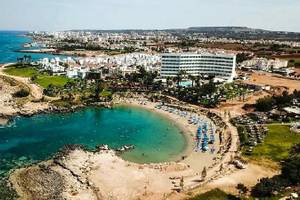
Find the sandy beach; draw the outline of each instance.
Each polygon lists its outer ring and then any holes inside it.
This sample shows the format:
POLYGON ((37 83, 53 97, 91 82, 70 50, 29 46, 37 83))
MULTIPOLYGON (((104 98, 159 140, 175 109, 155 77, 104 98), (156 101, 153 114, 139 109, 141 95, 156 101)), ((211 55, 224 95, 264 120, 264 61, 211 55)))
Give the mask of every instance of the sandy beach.
MULTIPOLYGON (((168 112, 155 108, 156 103, 148 102, 145 104, 141 105, 140 102, 133 99, 131 99, 118 104, 125 106, 133 106, 138 107, 142 109, 146 109, 152 112, 154 112, 165 117, 169 120, 173 122, 174 126, 176 126, 181 129, 181 133, 185 136, 187 144, 186 145, 186 149, 179 155, 174 158, 174 161, 179 161, 184 163, 190 166, 194 170, 200 173, 204 167, 208 167, 215 163, 214 160, 216 155, 208 153, 210 152, 203 153, 194 151, 195 146, 195 142, 194 140, 196 131, 199 126, 188 123, 188 120, 173 113, 168 112), (183 155, 185 158, 183 161, 182 158, 183 155), (205 160, 205 163, 200 161, 205 160)), ((218 145, 215 145, 216 152, 219 150, 218 145)), ((217 144, 220 142, 216 136, 216 142, 217 144)), ((208 118, 205 119, 210 122, 208 118)))
MULTIPOLYGON (((183 153, 174 159, 174 162, 147 164, 138 164, 123 160, 112 151, 89 152, 79 149, 69 152, 59 159, 47 161, 35 166, 21 169, 15 171, 11 174, 10 179, 14 187, 23 199, 30 199, 32 196, 41 195, 41 198, 46 196, 57 195, 66 199, 114 199, 127 200, 136 199, 163 199, 170 198, 179 191, 183 189, 188 190, 204 184, 222 174, 220 170, 220 164, 223 163, 225 169, 230 156, 227 154, 223 145, 217 145, 219 141, 216 141, 216 152, 195 152, 193 139, 198 126, 189 124, 187 119, 178 115, 155 108, 156 104, 146 101, 142 103, 136 99, 127 99, 120 101, 118 105, 137 106, 157 113, 166 117, 181 129, 187 140, 187 148, 183 153), (54 188, 59 187, 51 184, 47 186, 44 181, 53 181, 51 180, 62 179, 64 183, 59 194, 52 192, 41 192, 45 190, 50 191, 54 188), (207 170, 207 175, 204 181, 200 174, 205 166, 207 170), (182 178, 184 184, 180 187, 180 179, 182 178)), ((230 138, 230 132, 226 131, 226 138, 230 138)), ((203 118, 211 122, 204 114, 203 118)))

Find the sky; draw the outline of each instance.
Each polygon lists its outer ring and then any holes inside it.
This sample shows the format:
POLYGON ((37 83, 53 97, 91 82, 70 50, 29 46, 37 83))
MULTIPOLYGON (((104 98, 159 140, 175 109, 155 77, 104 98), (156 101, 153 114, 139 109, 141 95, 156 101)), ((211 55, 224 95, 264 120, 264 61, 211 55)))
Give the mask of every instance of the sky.
POLYGON ((272 30, 300 32, 300 0, 0 0, 0 30, 31 30, 56 31, 76 29, 154 29, 181 28, 185 28, 193 26, 245 26, 253 28, 260 28, 272 30))

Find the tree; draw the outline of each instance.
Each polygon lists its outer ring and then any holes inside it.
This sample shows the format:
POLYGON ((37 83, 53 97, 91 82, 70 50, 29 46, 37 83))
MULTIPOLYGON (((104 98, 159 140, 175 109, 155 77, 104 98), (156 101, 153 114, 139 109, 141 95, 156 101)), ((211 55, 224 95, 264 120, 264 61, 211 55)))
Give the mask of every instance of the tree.
POLYGON ((194 81, 196 80, 195 76, 192 75, 188 75, 188 77, 192 82, 192 87, 194 87, 194 81))
POLYGON ((177 83, 178 88, 180 83, 181 82, 183 77, 185 74, 186 73, 182 70, 180 70, 177 74, 176 79, 175 79, 177 83))
POLYGON ((14 97, 21 98, 26 97, 30 94, 28 90, 22 89, 18 91, 13 94, 14 97))
POLYGON ((296 186, 300 184, 300 144, 298 144, 293 147, 292 148, 287 159, 286 158, 282 164, 281 163, 282 167, 281 174, 278 175, 271 178, 264 178, 260 180, 258 184, 255 185, 252 189, 251 194, 255 197, 272 197, 275 191, 279 192, 289 186, 296 186))
POLYGON ((289 155, 290 156, 286 159, 284 161, 282 164, 282 171, 281 173, 283 177, 291 181, 291 183, 295 185, 300 184, 300 144, 297 144, 291 148, 289 155))
POLYGON ((236 186, 236 188, 239 192, 239 195, 242 196, 248 192, 248 189, 244 184, 240 183, 236 186))
POLYGON ((273 196, 275 191, 279 192, 281 190, 287 186, 289 185, 289 181, 285 179, 283 179, 280 175, 269 178, 262 178, 259 182, 258 184, 257 184, 252 188, 251 195, 255 197, 269 197, 273 196))
POLYGON ((236 61, 238 64, 241 63, 246 60, 251 59, 252 56, 248 55, 250 54, 244 53, 238 53, 236 56, 236 61))
POLYGON ((36 74, 34 75, 29 79, 32 81, 33 81, 37 80, 38 76, 36 74))
POLYGON ((273 106, 275 103, 274 99, 273 98, 269 96, 270 97, 266 97, 258 99, 255 105, 255 109, 258 111, 266 112, 272 110, 273 106))
POLYGON ((196 78, 196 86, 199 87, 200 87, 201 83, 200 85, 200 81, 203 79, 202 75, 199 74, 196 78))

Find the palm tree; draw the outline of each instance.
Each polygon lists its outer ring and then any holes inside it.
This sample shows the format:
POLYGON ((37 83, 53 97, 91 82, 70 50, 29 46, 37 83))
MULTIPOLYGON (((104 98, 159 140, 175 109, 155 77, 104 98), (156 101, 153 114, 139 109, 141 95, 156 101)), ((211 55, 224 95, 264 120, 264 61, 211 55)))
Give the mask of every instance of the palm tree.
POLYGON ((196 79, 196 77, 192 75, 188 75, 188 77, 192 82, 192 87, 194 87, 194 83, 196 79))
POLYGON ((196 77, 196 84, 199 88, 200 85, 200 82, 203 78, 202 74, 198 74, 196 77))
POLYGON ((28 63, 31 63, 32 61, 32 56, 30 54, 28 57, 28 63))
POLYGON ((186 72, 184 70, 180 70, 178 73, 176 79, 177 77, 176 81, 177 79, 177 85, 179 88, 179 84, 184 76, 186 75, 186 72))

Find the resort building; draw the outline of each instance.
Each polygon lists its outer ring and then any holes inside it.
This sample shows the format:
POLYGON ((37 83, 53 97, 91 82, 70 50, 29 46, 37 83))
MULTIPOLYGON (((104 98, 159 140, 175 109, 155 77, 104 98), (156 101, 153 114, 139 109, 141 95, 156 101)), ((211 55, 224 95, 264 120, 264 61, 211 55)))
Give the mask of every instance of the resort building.
POLYGON ((202 76, 213 76, 217 78, 227 82, 231 82, 236 75, 235 71, 236 63, 236 55, 217 54, 201 53, 202 54, 192 53, 180 53, 176 54, 170 53, 172 54, 162 54, 162 63, 161 70, 160 74, 162 78, 170 77, 174 77, 178 75, 182 71, 188 75, 197 76, 201 75, 202 76))

